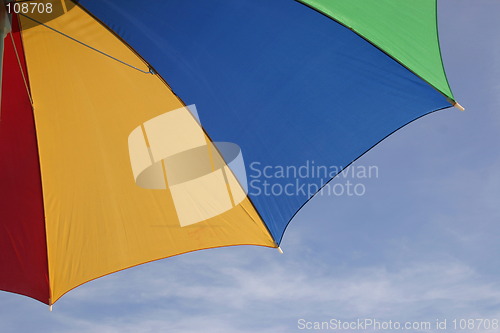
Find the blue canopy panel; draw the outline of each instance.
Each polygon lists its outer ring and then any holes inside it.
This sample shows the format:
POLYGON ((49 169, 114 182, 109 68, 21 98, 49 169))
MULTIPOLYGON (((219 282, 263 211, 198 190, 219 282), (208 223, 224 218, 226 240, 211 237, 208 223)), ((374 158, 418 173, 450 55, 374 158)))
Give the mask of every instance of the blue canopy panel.
POLYGON ((322 174, 313 175, 311 165, 345 167, 393 132, 417 118, 450 105, 440 93, 381 51, 348 29, 314 10, 292 0, 177 0, 140 2, 129 0, 81 0, 80 4, 116 32, 156 69, 186 104, 196 104, 202 125, 213 141, 233 142, 241 147, 247 171, 250 197, 278 244, 289 221, 318 188, 330 180, 322 174), (294 179, 292 174, 304 165, 307 170, 294 179), (289 169, 282 179, 276 173, 281 167, 289 169), (267 176, 261 174, 266 166, 267 176))

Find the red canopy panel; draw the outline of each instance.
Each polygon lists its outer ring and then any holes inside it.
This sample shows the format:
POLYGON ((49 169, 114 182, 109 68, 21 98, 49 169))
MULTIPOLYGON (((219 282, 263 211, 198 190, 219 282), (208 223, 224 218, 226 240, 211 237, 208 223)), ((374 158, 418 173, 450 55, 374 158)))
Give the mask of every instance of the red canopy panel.
POLYGON ((35 126, 32 109, 26 85, 21 70, 21 66, 27 80, 27 75, 21 38, 18 27, 17 18, 13 17, 12 37, 8 34, 5 40, 2 80, 0 135, 0 289, 29 296, 48 304, 50 296, 48 274, 47 254, 41 181, 35 126), (16 56, 16 48, 19 58, 16 56))

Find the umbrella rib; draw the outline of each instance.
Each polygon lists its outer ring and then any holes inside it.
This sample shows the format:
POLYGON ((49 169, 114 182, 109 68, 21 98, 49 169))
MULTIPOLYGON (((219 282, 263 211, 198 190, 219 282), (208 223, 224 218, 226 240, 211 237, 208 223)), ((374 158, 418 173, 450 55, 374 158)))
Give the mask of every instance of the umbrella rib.
POLYGON ((18 15, 22 15, 22 16, 35 22, 36 23, 41 25, 48 29, 53 31, 65 37, 86 47, 105 56, 118 62, 129 67, 145 74, 155 74, 155 73, 151 67, 148 71, 146 71, 141 69, 137 67, 125 62, 102 51, 83 42, 58 30, 43 23, 35 19, 21 13, 18 15))
POLYGON ((33 101, 28 85, 25 73, 24 72, 20 59, 18 51, 13 37, 12 32, 9 32, 13 47, 16 57, 21 73, 24 83, 28 96, 30 100, 30 102, 33 106, 33 101))

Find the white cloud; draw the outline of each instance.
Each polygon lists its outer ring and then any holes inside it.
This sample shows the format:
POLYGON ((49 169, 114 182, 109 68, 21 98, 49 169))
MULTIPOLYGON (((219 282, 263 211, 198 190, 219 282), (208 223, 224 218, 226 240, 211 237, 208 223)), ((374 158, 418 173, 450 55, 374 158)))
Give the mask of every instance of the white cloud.
POLYGON ((438 318, 475 315, 490 316, 489 309, 500 302, 500 285, 486 281, 470 267, 460 262, 411 262, 405 267, 369 266, 354 268, 347 271, 327 266, 328 260, 320 267, 311 264, 306 260, 290 260, 278 255, 259 255, 267 251, 247 249, 238 249, 235 254, 228 249, 212 253, 201 253, 175 260, 167 260, 147 265, 93 282, 65 296, 55 307, 58 323, 64 332, 160 332, 164 331, 185 332, 295 332, 298 319, 318 320, 364 318, 377 318, 383 320, 426 320, 433 321, 438 318), (205 260, 212 255, 212 261, 205 260))

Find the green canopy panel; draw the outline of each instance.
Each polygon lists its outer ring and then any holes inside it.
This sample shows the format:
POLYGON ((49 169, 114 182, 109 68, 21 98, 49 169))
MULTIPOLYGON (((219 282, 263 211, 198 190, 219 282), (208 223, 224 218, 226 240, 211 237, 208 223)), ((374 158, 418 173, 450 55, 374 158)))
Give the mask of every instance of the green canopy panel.
POLYGON ((372 43, 427 82, 454 102, 454 98, 448 83, 442 61, 439 43, 437 23, 437 0, 401 1, 397 0, 298 0, 303 3, 337 21, 352 30, 372 43))

